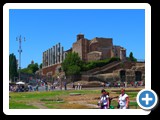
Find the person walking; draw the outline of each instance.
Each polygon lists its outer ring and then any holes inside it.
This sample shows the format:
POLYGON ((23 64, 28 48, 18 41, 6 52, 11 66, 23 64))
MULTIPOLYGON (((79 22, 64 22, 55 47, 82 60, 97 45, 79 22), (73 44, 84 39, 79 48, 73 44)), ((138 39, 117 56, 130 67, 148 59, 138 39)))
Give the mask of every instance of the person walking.
POLYGON ((98 107, 99 105, 101 109, 109 109, 109 96, 108 96, 106 91, 103 89, 101 91, 102 94, 98 103, 98 107))
POLYGON ((66 91, 67 89, 67 82, 65 80, 64 85, 66 91))
POLYGON ((119 107, 117 108, 122 109, 128 109, 129 107, 129 96, 125 93, 125 89, 123 87, 121 90, 121 94, 119 95, 118 104, 119 107))

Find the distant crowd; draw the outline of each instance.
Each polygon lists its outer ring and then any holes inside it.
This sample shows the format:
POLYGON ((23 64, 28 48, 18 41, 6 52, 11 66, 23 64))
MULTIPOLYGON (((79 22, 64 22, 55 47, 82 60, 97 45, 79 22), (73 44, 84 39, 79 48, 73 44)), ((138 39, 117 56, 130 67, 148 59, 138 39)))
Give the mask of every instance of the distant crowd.
POLYGON ((102 83, 102 86, 105 87, 127 87, 128 85, 134 87, 140 86, 144 86, 144 85, 143 81, 137 81, 133 82, 133 81, 129 83, 125 82, 120 82, 116 81, 118 82, 106 82, 102 83))
POLYGON ((57 89, 62 89, 63 86, 66 91, 67 89, 67 83, 65 82, 60 83, 60 81, 57 81, 57 80, 53 82, 47 82, 43 80, 37 80, 36 83, 32 84, 34 83, 27 83, 23 85, 24 84, 15 84, 9 85, 9 91, 14 92, 26 92, 39 91, 39 89, 43 90, 44 91, 52 91, 56 89, 59 90, 57 89))

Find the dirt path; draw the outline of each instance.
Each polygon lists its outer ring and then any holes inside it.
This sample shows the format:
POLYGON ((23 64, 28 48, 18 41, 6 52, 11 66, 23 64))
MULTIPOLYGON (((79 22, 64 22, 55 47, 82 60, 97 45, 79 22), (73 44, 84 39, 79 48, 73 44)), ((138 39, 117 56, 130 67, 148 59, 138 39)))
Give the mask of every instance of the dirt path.
POLYGON ((30 104, 40 109, 48 109, 48 107, 44 106, 44 103, 40 103, 36 102, 30 104))
POLYGON ((83 101, 72 101, 68 103, 71 104, 78 104, 87 106, 93 108, 100 108, 96 105, 92 104, 88 104, 87 102, 83 101))

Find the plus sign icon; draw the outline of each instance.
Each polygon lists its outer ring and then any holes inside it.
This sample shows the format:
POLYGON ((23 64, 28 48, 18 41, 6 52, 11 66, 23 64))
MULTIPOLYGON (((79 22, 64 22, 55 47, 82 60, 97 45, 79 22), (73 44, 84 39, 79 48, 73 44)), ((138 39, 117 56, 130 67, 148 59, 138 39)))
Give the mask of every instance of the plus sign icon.
POLYGON ((144 89, 140 91, 137 96, 137 102, 140 107, 145 110, 149 110, 153 109, 156 105, 158 101, 158 99, 157 94, 152 90, 144 89))

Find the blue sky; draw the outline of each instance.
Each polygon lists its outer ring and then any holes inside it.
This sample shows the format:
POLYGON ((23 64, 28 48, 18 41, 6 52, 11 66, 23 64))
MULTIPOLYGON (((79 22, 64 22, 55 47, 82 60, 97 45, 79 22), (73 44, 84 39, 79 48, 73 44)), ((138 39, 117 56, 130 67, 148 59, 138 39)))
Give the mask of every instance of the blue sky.
POLYGON ((76 41, 76 34, 83 33, 87 39, 93 39, 94 37, 98 37, 113 38, 113 44, 122 46, 126 48, 127 52, 127 57, 132 50, 134 56, 138 59, 145 59, 145 9, 111 9, 113 10, 105 9, 98 9, 100 10, 88 9, 84 10, 80 9, 62 9, 57 10, 47 9, 49 10, 37 9, 32 10, 30 9, 11 9, 9 13, 9 53, 14 53, 19 60, 19 55, 18 51, 19 45, 18 41, 16 41, 16 37, 21 35, 26 38, 26 41, 22 43, 21 68, 25 68, 29 64, 30 64, 32 60, 38 64, 42 63, 42 53, 49 48, 60 42, 64 49, 66 50, 72 47, 72 43, 76 41))

